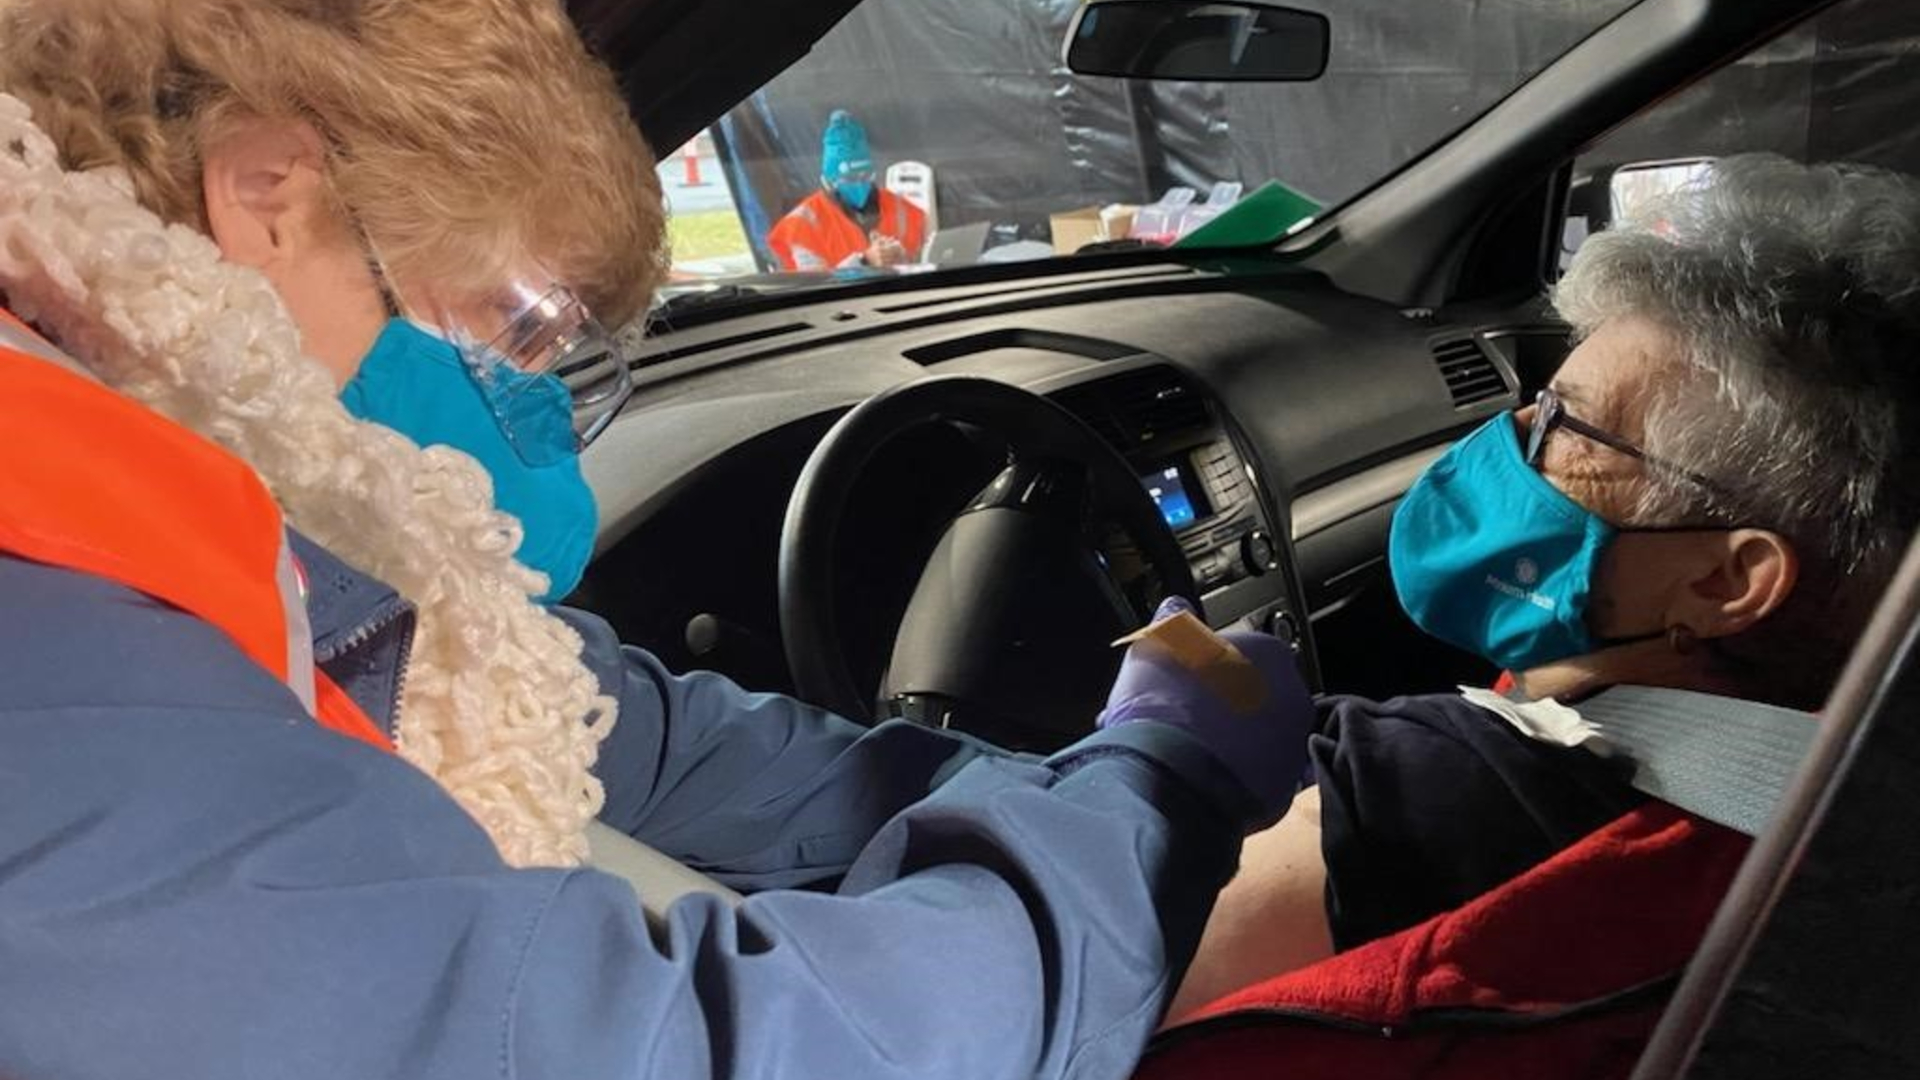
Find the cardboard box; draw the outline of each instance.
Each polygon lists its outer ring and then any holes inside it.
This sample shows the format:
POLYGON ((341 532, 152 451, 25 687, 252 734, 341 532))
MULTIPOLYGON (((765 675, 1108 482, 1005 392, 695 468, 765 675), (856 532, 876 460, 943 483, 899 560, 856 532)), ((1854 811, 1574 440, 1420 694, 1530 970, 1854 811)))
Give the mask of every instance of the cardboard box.
POLYGON ((1089 207, 1050 215, 1050 226, 1054 252, 1059 255, 1070 255, 1089 244, 1108 240, 1125 238, 1129 233, 1136 207, 1115 204, 1105 207, 1089 207))

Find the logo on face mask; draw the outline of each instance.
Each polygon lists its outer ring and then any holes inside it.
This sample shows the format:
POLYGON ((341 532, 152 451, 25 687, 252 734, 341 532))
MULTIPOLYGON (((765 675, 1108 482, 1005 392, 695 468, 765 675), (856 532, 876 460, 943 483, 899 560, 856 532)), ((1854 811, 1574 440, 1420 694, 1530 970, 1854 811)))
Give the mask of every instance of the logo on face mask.
POLYGON ((1527 587, 1534 583, 1524 571, 1532 568, 1532 578, 1537 579, 1537 568, 1533 568, 1530 562, 1523 560, 1516 568, 1516 577, 1520 579, 1520 583, 1511 582, 1489 573, 1485 580, 1488 586, 1505 596, 1522 601, 1549 613, 1555 612, 1558 605, 1554 599, 1527 587))
POLYGON ((1558 604, 1553 598, 1534 590, 1540 579, 1540 568, 1532 558, 1520 557, 1514 564, 1513 581, 1507 581, 1489 573, 1487 583, 1497 591, 1514 599, 1521 600, 1551 614, 1557 610, 1558 604))

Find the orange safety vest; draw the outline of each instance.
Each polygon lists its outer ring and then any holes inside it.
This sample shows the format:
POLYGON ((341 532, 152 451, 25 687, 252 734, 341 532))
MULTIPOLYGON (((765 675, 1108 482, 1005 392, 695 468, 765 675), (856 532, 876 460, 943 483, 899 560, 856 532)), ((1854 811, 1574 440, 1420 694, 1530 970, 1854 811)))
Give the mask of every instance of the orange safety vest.
MULTIPOLYGON (((864 252, 872 240, 829 191, 816 191, 786 215, 769 232, 766 241, 784 268, 788 271, 834 269, 851 256, 864 252)), ((920 258, 926 239, 927 217, 917 206, 883 188, 876 188, 879 207, 874 231, 899 241, 912 261, 920 258)))
POLYGON ((258 476, 245 463, 203 438, 97 383, 48 360, 54 353, 17 319, 0 309, 0 382, 9 388, 0 398, 0 465, 0 552, 116 582, 200 618, 223 631, 250 658, 296 691, 323 727, 391 752, 390 740, 342 690, 312 665, 309 633, 278 506, 258 476))

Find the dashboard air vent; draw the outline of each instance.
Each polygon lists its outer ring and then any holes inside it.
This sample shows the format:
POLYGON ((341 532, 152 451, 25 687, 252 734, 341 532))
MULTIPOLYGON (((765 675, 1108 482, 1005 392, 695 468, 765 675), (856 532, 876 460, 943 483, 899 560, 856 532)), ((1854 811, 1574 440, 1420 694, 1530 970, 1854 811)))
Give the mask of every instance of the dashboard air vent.
POLYGON ((1199 390, 1173 370, 1162 368, 1139 371, 1069 389, 1054 396, 1056 402, 1080 418, 1123 454, 1149 446, 1166 436, 1205 429, 1210 422, 1207 404, 1199 390))
POLYGON ((1436 340, 1431 346, 1434 359, 1446 384, 1454 406, 1460 409, 1508 394, 1509 386, 1492 356, 1474 336, 1436 340))

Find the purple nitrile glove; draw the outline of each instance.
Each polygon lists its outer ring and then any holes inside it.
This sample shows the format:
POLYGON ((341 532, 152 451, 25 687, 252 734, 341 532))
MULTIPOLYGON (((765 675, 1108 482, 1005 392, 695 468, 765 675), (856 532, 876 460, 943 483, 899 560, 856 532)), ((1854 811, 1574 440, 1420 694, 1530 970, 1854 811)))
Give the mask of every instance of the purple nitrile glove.
MULTIPOLYGON (((1177 725, 1199 739, 1257 801, 1271 820, 1285 810, 1295 793, 1307 761, 1308 737, 1317 715, 1290 646, 1276 637, 1251 631, 1234 631, 1218 634, 1251 662, 1265 688, 1264 700, 1245 711, 1237 711, 1228 700, 1163 648, 1139 642, 1128 649, 1098 725, 1102 730, 1143 720, 1177 725)), ((1194 608, 1189 601, 1173 596, 1155 612, 1155 622, 1194 608)))

